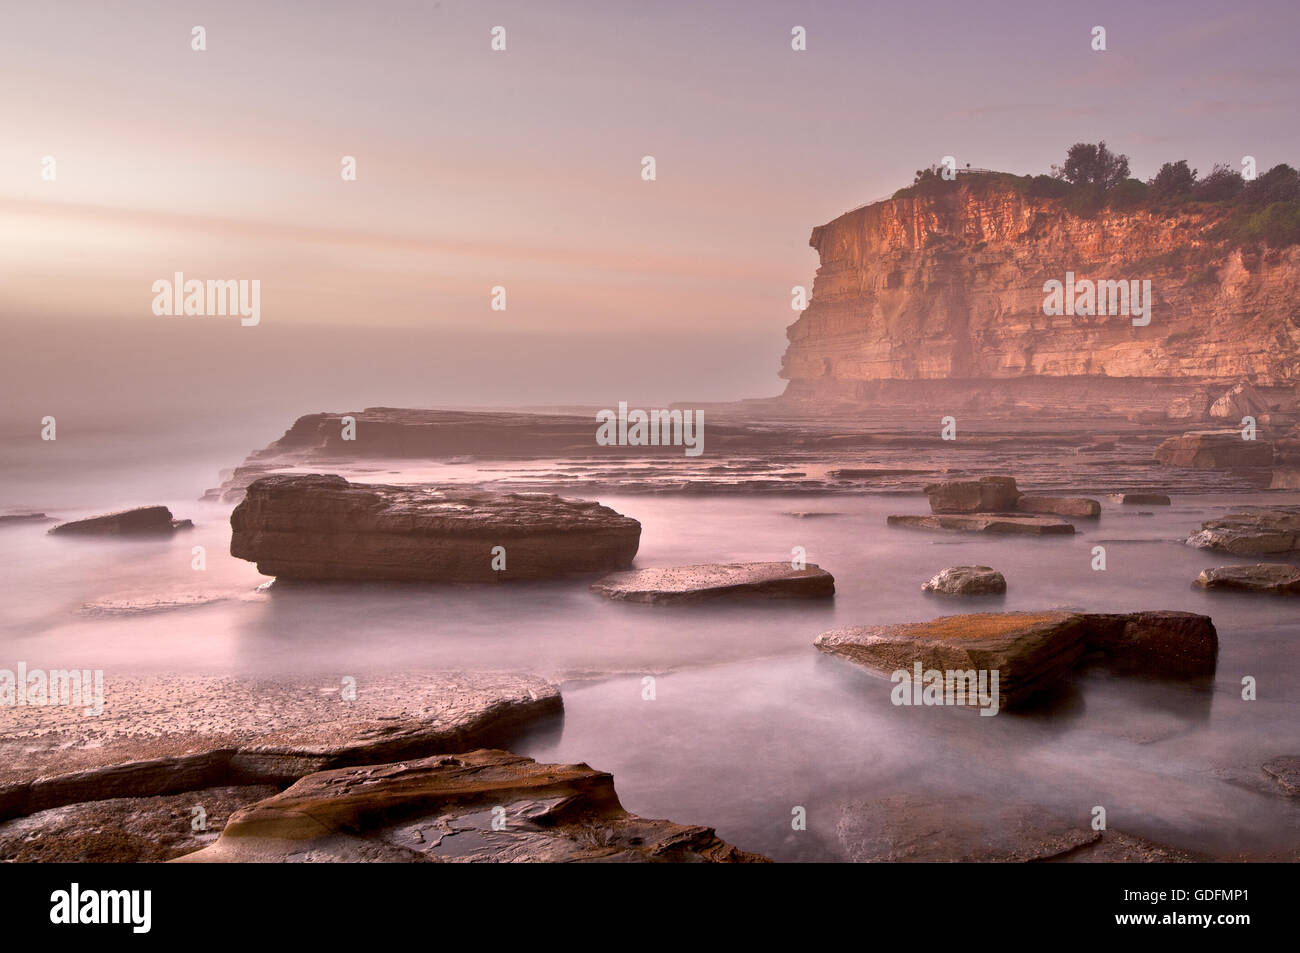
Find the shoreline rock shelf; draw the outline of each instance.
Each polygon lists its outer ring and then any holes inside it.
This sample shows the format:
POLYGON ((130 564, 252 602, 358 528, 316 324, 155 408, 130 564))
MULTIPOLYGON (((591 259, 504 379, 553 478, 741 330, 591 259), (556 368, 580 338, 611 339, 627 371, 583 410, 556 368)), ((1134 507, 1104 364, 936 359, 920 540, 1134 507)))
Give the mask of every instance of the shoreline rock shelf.
POLYGON ((1213 469, 1234 468, 1272 467, 1274 452, 1273 443, 1263 440, 1244 440, 1240 430, 1189 431, 1181 436, 1168 438, 1155 449, 1154 458, 1157 463, 1166 466, 1213 469))
POLYGON ((796 599, 829 598, 834 595, 834 577, 813 563, 802 569, 793 569, 789 562, 752 562, 754 563, 707 564, 614 573, 592 584, 591 590, 612 599, 631 602, 661 604, 721 599, 796 599))
POLYGON ((1205 521, 1200 530, 1190 535, 1186 541, 1187 545, 1239 555, 1253 555, 1279 553, 1300 552, 1300 507, 1279 507, 1275 508, 1257 508, 1233 512, 1221 517, 1205 521))
POLYGON ((235 812, 214 844, 173 862, 348 862, 362 860, 394 862, 591 862, 765 862, 767 858, 738 849, 720 839, 711 828, 641 818, 626 811, 618 800, 612 776, 583 764, 549 765, 504 751, 483 749, 461 754, 322 772, 305 776, 283 792, 235 812))
POLYGON ((261 574, 298 580, 477 582, 550 579, 629 568, 638 549, 641 524, 597 503, 538 493, 496 494, 472 490, 352 483, 336 475, 268 475, 253 482, 231 516, 231 555, 256 563, 261 574))

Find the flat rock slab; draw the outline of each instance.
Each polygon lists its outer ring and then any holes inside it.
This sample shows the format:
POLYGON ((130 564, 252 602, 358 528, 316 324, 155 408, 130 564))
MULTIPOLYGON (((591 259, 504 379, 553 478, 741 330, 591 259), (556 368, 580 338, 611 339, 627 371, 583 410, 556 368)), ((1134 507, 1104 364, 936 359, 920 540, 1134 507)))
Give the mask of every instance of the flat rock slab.
POLYGON ((479 750, 468 753, 324 772, 305 777, 281 793, 242 810, 230 818, 216 843, 177 862, 352 862, 356 861, 457 862, 760 862, 767 859, 738 849, 719 839, 712 829, 638 817, 621 808, 611 776, 582 764, 552 766, 503 751, 479 750))
POLYGON ((1300 797, 1300 756, 1284 756, 1268 761, 1262 765, 1263 771, 1274 781, 1281 792, 1290 797, 1300 797))
POLYGON ((760 599, 785 599, 828 598, 834 596, 834 576, 813 563, 802 569, 793 569, 789 562, 753 562, 755 563, 708 564, 613 573, 591 585, 592 591, 616 600, 660 604, 731 598, 760 599))
POLYGON ((1300 507, 1280 507, 1243 510, 1204 522, 1200 530, 1192 534, 1186 541, 1188 545, 1241 555, 1251 555, 1300 551, 1300 507))
POLYGON ((24 524, 48 522, 52 522, 53 518, 48 516, 42 512, 28 512, 24 513, 14 513, 0 514, 0 527, 24 524))
POLYGON ((1067 521, 1044 516, 993 514, 972 514, 891 515, 887 519, 888 525, 908 528, 1022 535, 1066 535, 1075 533, 1074 525, 1067 521))
POLYGON ((1220 468, 1269 467, 1273 464, 1274 449, 1271 442, 1260 440, 1244 440, 1240 430, 1191 431, 1178 437, 1168 438, 1154 450, 1154 459, 1162 465, 1192 468, 1220 468))
POLYGON ((1091 498, 1073 497, 1031 496, 1020 496, 1016 504, 1016 510, 1023 512, 1085 518, 1099 517, 1101 512, 1101 503, 1091 498))
POLYGON ((941 617, 928 622, 838 628, 817 636, 816 647, 886 673, 913 672, 918 662, 924 672, 998 672, 1000 708, 1023 707, 1059 682, 1089 651, 1102 653, 1109 664, 1120 670, 1167 677, 1202 677, 1213 673, 1217 658, 1217 634, 1209 617, 1185 612, 1159 611, 1124 614, 1093 614, 1062 612, 979 613, 941 617))
POLYGON ((112 535, 165 535, 193 526, 191 521, 174 519, 170 510, 164 506, 146 506, 58 524, 49 530, 50 534, 112 535))
POLYGON ((1000 594, 1005 593, 1007 586, 1003 574, 987 566, 963 566, 944 569, 922 585, 922 590, 944 594, 971 595, 1000 594))
POLYGON ((336 475, 272 475, 255 480, 231 515, 231 555, 256 563, 260 573, 288 579, 311 580, 474 582, 548 579, 629 568, 639 546, 640 523, 598 503, 539 493, 497 494, 473 490, 352 483, 336 475))
POLYGON ((1082 615, 1062 612, 1016 613, 982 613, 941 617, 930 622, 839 628, 820 634, 815 641, 817 648, 885 672, 912 671, 918 661, 924 670, 998 673, 1001 708, 1015 708, 1056 684, 1084 656, 1087 627, 1082 615))
POLYGON ((1171 500, 1168 495, 1157 493, 1131 492, 1110 494, 1109 499, 1113 502, 1125 505, 1171 505, 1171 500))
POLYGON ((67 805, 110 798, 155 796, 221 785, 284 784, 310 773, 335 767, 461 750, 506 742, 523 726, 563 710, 558 687, 538 677, 505 674, 428 672, 374 678, 358 675, 355 701, 344 700, 341 683, 176 675, 106 678, 103 712, 96 716, 74 706, 0 706, 0 820, 67 805))
POLYGON ((137 798, 116 798, 68 805, 0 823, 0 862, 121 863, 165 862, 214 843, 231 813, 278 793, 278 787, 267 785, 214 787, 165 796, 137 798))
POLYGON ((1208 589, 1230 589, 1281 594, 1300 594, 1300 566, 1282 563, 1262 563, 1258 564, 1226 566, 1203 570, 1195 581, 1196 585, 1208 589))
POLYGON ((1011 477, 984 477, 977 480, 963 481, 947 481, 926 485, 925 490, 933 513, 960 513, 999 512, 1015 509, 1020 492, 1017 488, 1015 479, 1011 477))

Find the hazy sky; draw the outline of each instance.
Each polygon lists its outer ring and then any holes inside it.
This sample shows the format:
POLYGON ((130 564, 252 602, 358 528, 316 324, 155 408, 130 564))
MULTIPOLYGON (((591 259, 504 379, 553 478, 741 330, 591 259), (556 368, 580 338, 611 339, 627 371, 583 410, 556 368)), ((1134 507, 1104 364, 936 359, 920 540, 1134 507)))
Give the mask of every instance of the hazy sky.
POLYGON ((1047 171, 1073 141, 1107 139, 1145 179, 1163 160, 1186 158, 1206 172, 1214 161, 1300 162, 1298 136, 1300 6, 1292 2, 1197 3, 825 2, 231 2, 9 2, 0 35, 0 322, 86 318, 99 322, 226 321, 231 334, 257 335, 231 318, 155 318, 151 282, 182 270, 187 277, 261 279, 263 325, 319 322, 492 332, 688 333, 701 327, 771 341, 773 385, 793 284, 810 284, 817 258, 806 242, 812 227, 910 182, 913 171, 951 153, 961 163, 1025 173, 1047 171), (507 287, 508 311, 488 308, 493 285, 507 287), (1089 48, 1093 25, 1107 28, 1107 52, 1089 48), (343 155, 357 157, 357 182, 339 177, 343 155), (657 182, 641 181, 643 155, 657 158, 657 182), (790 49, 795 24, 807 28, 807 52, 790 49), (506 27, 507 51, 490 50, 490 30, 506 27), (194 25, 206 28, 206 52, 190 49, 194 25), (57 181, 40 178, 46 155, 56 157, 57 181))

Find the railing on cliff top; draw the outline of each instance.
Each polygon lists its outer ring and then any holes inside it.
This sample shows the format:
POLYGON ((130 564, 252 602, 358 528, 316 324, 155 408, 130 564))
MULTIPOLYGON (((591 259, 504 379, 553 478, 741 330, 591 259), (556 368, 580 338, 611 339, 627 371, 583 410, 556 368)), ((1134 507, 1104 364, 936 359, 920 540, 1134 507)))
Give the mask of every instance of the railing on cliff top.
MULTIPOLYGON (((960 168, 956 170, 958 175, 991 175, 1004 174, 996 170, 987 169, 981 168, 960 168)), ((892 199, 894 194, 900 190, 895 191, 855 207, 841 214, 847 215, 872 205, 892 199)))

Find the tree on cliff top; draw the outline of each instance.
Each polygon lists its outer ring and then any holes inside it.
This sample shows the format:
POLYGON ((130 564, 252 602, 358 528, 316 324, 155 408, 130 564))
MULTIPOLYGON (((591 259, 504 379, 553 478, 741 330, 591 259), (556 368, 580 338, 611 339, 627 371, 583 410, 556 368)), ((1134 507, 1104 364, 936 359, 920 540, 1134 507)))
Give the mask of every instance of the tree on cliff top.
POLYGON ((1074 185, 1097 186, 1106 191, 1129 177, 1129 161, 1126 155, 1110 152, 1104 140, 1096 144, 1076 143, 1069 148, 1065 165, 1052 167, 1053 175, 1074 185))
POLYGON ((1191 194, 1197 181, 1197 170, 1190 168, 1186 159, 1175 162, 1165 162, 1157 173, 1149 182, 1151 189, 1151 196, 1157 200, 1177 199, 1191 194))

